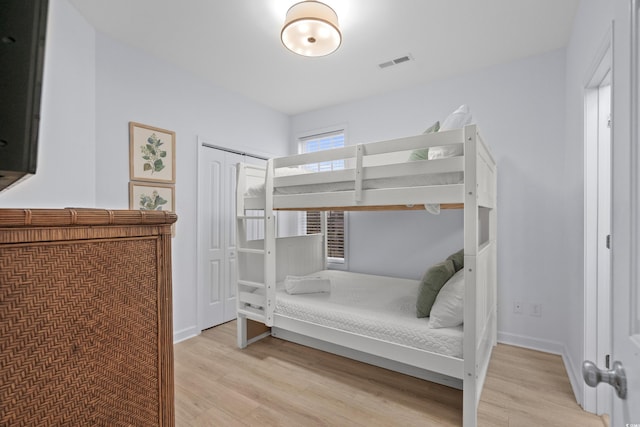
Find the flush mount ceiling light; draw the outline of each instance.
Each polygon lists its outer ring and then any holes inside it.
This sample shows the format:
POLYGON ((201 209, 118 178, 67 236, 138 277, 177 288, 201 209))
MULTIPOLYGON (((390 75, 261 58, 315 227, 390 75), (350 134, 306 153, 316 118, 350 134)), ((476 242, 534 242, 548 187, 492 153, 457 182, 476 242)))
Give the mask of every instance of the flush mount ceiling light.
POLYGON ((325 56, 335 51, 341 45, 341 34, 338 24, 338 17, 334 10, 325 4, 314 0, 309 0, 295 4, 288 10, 281 34, 282 43, 290 50, 299 55, 312 57, 325 56))

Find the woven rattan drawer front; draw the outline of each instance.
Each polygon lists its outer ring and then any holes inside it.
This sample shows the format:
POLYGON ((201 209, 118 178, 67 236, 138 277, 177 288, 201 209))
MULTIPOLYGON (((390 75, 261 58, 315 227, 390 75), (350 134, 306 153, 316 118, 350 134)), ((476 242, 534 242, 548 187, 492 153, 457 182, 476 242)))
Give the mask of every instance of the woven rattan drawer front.
POLYGON ((159 347, 158 238, 148 237, 120 239, 67 241, 21 245, 0 245, 0 425, 93 425, 117 426, 122 425, 162 425, 161 414, 159 347))

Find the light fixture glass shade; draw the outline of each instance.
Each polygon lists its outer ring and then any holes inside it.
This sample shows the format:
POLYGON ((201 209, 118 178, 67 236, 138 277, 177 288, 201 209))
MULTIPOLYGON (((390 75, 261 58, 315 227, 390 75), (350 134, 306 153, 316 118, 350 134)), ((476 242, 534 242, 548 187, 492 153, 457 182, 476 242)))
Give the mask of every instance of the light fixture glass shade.
POLYGON ((309 0, 295 4, 288 10, 281 34, 282 43, 291 51, 300 55, 314 57, 327 55, 335 51, 341 44, 341 34, 338 24, 338 17, 334 10, 325 4, 317 1, 309 0))

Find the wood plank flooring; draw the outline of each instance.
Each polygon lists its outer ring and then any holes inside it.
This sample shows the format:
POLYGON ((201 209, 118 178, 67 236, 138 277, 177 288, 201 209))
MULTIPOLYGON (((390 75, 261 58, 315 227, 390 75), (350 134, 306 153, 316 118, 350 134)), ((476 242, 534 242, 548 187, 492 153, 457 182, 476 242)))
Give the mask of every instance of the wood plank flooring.
MULTIPOLYGON (((175 345, 175 379, 176 423, 177 427, 218 426, 458 426, 462 424, 462 392, 446 387, 270 337, 264 339, 242 350, 236 347, 236 322, 229 323, 204 331, 201 335, 175 345)), ((479 425, 488 427, 511 426, 558 426, 603 427, 603 419, 582 411, 574 399, 562 361, 559 356, 499 344, 494 350, 479 410, 479 425)))

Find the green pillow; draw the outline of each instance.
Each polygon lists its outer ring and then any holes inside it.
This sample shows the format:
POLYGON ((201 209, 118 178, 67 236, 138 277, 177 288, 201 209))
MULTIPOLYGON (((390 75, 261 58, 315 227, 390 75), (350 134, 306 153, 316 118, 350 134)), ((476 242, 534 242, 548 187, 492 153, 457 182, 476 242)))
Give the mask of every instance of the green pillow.
MULTIPOLYGON (((409 161, 427 160, 428 154, 428 147, 423 149, 419 149, 413 150, 409 158, 409 161)), ((424 134, 437 132, 440 128, 440 122, 436 121, 432 126, 425 130, 424 134)))
POLYGON ((457 252, 453 254, 446 258, 447 260, 451 260, 453 263, 456 272, 460 270, 464 267, 464 249, 462 249, 457 252))
POLYGON ((425 274, 420 284, 416 306, 417 314, 418 318, 428 317, 429 316, 437 295, 446 282, 454 275, 455 271, 453 263, 450 259, 445 261, 438 263, 429 268, 425 274))

